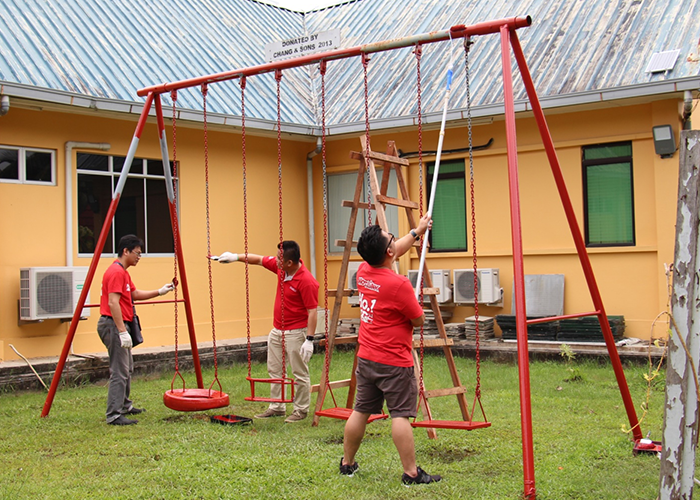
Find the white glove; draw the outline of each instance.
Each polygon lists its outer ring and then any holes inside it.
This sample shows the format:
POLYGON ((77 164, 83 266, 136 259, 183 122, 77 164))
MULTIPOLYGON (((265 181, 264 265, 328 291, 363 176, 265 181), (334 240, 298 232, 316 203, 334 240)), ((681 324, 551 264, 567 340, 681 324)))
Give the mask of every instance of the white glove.
POLYGON ((225 252, 218 256, 212 256, 212 260, 217 260, 221 263, 229 263, 234 262, 239 260, 239 258, 238 254, 229 252, 225 252))
POLYGON ((172 282, 167 284, 160 288, 158 292, 159 296, 165 295, 166 294, 170 292, 174 289, 174 286, 172 282))
POLYGON ((308 363, 313 353, 314 348, 312 340, 305 340, 300 349, 300 354, 304 363, 308 363))
POLYGON ((128 349, 131 349, 133 345, 132 340, 130 334, 126 331, 124 332, 119 332, 119 335, 121 343, 121 347, 128 349))

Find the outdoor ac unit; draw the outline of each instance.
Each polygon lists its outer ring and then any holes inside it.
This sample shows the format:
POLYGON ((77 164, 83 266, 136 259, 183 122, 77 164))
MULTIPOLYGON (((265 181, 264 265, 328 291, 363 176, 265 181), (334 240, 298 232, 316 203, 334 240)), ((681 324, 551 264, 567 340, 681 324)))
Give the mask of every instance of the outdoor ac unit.
MULTIPOLYGON (((359 267, 362 263, 362 261, 351 261, 348 263, 347 280, 346 287, 353 290, 357 291, 358 288, 357 283, 356 275, 359 267)), ((359 293, 356 292, 355 295, 348 297, 348 304, 355 306, 359 306, 359 293)))
MULTIPOLYGON (((41 320, 55 318, 71 318, 79 300, 88 271, 88 267, 34 267, 20 269, 20 320, 41 320)), ((85 307, 80 316, 85 317, 90 316, 90 309, 85 307)))
MULTIPOLYGON (((442 304, 450 302, 452 299, 452 290, 450 280, 450 270, 446 269, 439 269, 437 270, 430 270, 430 274, 433 287, 439 288, 439 293, 436 297, 438 303, 442 304)), ((416 290, 418 278, 418 270, 408 270, 408 278, 414 290, 416 290)), ((430 296, 423 296, 423 303, 430 303, 430 296)), ((422 288, 426 288, 425 282, 422 288)))
MULTIPOLYGON (((477 269, 478 289, 478 302, 486 304, 494 304, 502 302, 502 289, 500 285, 499 272, 498 268, 484 268, 482 269, 477 269)), ((474 304, 474 269, 454 269, 454 302, 458 304, 474 304)))

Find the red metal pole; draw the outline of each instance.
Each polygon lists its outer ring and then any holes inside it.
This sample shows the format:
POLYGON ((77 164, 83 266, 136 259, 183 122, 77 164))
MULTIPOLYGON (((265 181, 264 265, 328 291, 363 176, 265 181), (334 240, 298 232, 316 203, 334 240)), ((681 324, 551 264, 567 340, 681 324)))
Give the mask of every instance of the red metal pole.
MULTIPOLYGON (((85 302, 99 262, 104 245, 111 228, 111 224, 121 196, 121 190, 117 189, 114 194, 103 224, 100 235, 97 241, 91 262, 76 308, 74 312, 64 344, 41 415, 41 417, 47 417, 50 411, 70 349, 85 302)), ((153 101, 152 94, 147 97, 130 146, 129 153, 132 160, 153 101)), ((124 166, 122 175, 126 176, 131 165, 131 160, 127 159, 124 166)))
POLYGON ((607 348, 635 441, 643 438, 642 433, 615 343, 586 248, 584 239, 578 224, 556 153, 552 138, 531 77, 517 34, 513 31, 511 39, 513 50, 539 129, 554 178, 562 203, 579 258, 598 317, 607 348))
POLYGON ((197 342, 195 331, 189 291, 179 229, 176 200, 170 170, 167 143, 162 108, 161 97, 159 94, 155 104, 159 137, 168 199, 172 230, 177 233, 174 237, 174 241, 177 247, 176 252, 181 285, 185 307, 187 323, 193 361, 198 388, 204 388, 197 342))
POLYGON ((523 252, 520 210, 516 130, 511 63, 509 46, 510 30, 509 25, 503 25, 500 30, 506 129, 512 238, 513 256, 517 339, 521 418, 521 427, 523 455, 524 499, 536 499, 534 467, 534 457, 529 362, 525 300, 523 252))
POLYGON ((138 90, 136 94, 143 97, 151 93, 160 94, 166 92, 218 82, 259 74, 319 63, 322 60, 334 60, 348 58, 365 54, 385 51, 422 44, 438 42, 458 38, 497 33, 504 24, 513 30, 531 25, 530 15, 480 23, 470 26, 458 25, 446 30, 427 33, 408 37, 362 45, 346 49, 342 49, 316 54, 250 67, 208 75, 190 79, 156 85, 138 90))

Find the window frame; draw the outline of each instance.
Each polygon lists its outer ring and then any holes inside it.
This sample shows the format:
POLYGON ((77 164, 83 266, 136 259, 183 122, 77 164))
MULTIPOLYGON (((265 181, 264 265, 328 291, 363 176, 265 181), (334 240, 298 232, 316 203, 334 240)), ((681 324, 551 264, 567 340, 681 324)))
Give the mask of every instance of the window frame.
MULTIPOLYGON (((172 257, 175 252, 147 252, 149 235, 148 226, 149 228, 147 185, 147 181, 153 181, 166 182, 165 173, 159 175, 148 173, 148 161, 162 163, 162 158, 152 158, 134 157, 132 161, 132 168, 135 161, 142 161, 142 173, 134 173, 130 171, 127 175, 127 180, 138 180, 143 183, 144 235, 137 235, 143 239, 145 247, 141 257, 172 257)), ((78 151, 78 155, 98 156, 107 157, 107 170, 92 170, 79 168, 76 160, 76 193, 79 193, 79 176, 82 175, 109 178, 111 183, 111 196, 113 196, 122 170, 114 168, 115 158, 126 159, 120 155, 109 155, 78 151)), ((170 160, 171 174, 175 184, 175 198, 179 200, 179 177, 172 175, 174 161, 170 160)), ((116 217, 116 212, 111 222, 112 249, 117 246, 115 226, 116 217)), ((79 234, 78 239, 78 258, 92 257, 93 253, 80 252, 79 234)), ((107 252, 103 250, 100 257, 109 257, 117 252, 107 252)), ((77 211, 79 207, 75 206, 76 216, 80 216, 77 211)), ((179 218, 179 203, 176 203, 179 218)), ((76 231, 79 231, 79 224, 76 224, 76 231)), ((179 166, 175 171, 179 173, 179 166)), ((172 222, 168 216, 168 223, 172 222)))
POLYGON ((585 244, 587 248, 631 247, 636 246, 636 228, 634 184, 633 146, 632 141, 616 141, 618 142, 601 143, 582 146, 581 151, 582 178, 583 198, 584 232, 585 244), (588 168, 622 163, 629 163, 630 196, 631 218, 631 242, 599 243, 590 243, 590 226, 588 200, 588 168), (616 146, 629 146, 630 150, 629 156, 621 156, 590 159, 585 159, 585 150, 590 149, 616 146))
MULTIPOLYGON (((466 158, 455 158, 450 160, 446 160, 441 164, 450 163, 456 163, 461 162, 463 168, 461 172, 454 172, 438 173, 437 183, 441 180, 456 179, 462 179, 464 188, 463 190, 465 230, 465 240, 463 248, 447 248, 435 249, 433 245, 433 231, 430 232, 428 237, 429 243, 428 253, 442 253, 469 252, 469 220, 467 210, 467 201, 466 165, 466 158)), ((427 192, 431 193, 432 188, 433 176, 430 169, 434 167, 436 161, 426 162, 427 192)), ((429 193, 426 201, 429 203, 429 193)))
POLYGON ((0 144, 0 149, 11 150, 16 150, 18 153, 18 179, 4 179, 0 178, 0 183, 15 184, 19 184, 45 186, 57 186, 56 169, 56 150, 43 148, 19 146, 15 146, 0 144), (47 153, 51 155, 51 182, 43 181, 27 180, 26 169, 26 162, 27 152, 47 153))

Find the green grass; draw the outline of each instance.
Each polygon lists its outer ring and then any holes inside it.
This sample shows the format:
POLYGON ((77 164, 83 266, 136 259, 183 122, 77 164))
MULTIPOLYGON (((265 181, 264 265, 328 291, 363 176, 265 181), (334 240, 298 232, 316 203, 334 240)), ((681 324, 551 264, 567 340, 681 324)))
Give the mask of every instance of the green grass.
MULTIPOLYGON (((134 379, 131 392, 138 406, 148 408, 137 426, 115 427, 104 424, 107 385, 99 384, 60 389, 47 419, 39 418, 46 393, 26 392, 0 394, 0 499, 207 499, 230 498, 257 499, 406 499, 421 498, 520 499, 523 483, 517 366, 486 361, 482 363, 482 400, 492 427, 471 432, 438 430, 438 440, 428 440, 425 430, 415 429, 418 463, 429 472, 444 475, 442 483, 406 488, 400 484, 401 466, 390 436, 390 422, 371 423, 357 458, 361 469, 352 479, 338 475, 344 422, 323 418, 319 427, 311 427, 311 418, 296 424, 284 424, 282 419, 256 420, 249 426, 213 426, 203 414, 180 414, 162 406, 162 393, 170 387, 170 375, 155 379, 134 379)), ((629 425, 610 364, 576 362, 582 382, 563 382, 569 373, 565 364, 557 362, 531 363, 536 486, 539 499, 656 499, 660 460, 651 454, 633 457, 630 436, 620 429, 629 425)), ((209 414, 233 413, 247 417, 264 409, 266 404, 243 401, 248 392, 245 365, 219 368, 219 377, 225 390, 231 395, 232 406, 209 414)), ((641 425, 645 435, 650 429, 655 440, 661 437, 664 392, 660 383, 652 391, 647 418, 641 425)), ((443 357, 426 355, 426 386, 431 389, 451 386, 443 357)), ((626 366, 629 387, 638 409, 646 397, 645 366, 626 366)), ((431 400, 434 419, 460 419, 454 396, 431 400)), ((333 360, 332 379, 347 378, 353 358, 350 353, 337 353, 333 360)), ((475 378, 473 360, 455 359, 463 382, 472 392, 475 378)), ((324 357, 315 354, 311 363, 313 381, 318 381, 324 357)), ((265 375, 265 365, 254 365, 254 375, 265 375)), ((205 380, 211 381, 213 371, 205 371, 205 380)), ((343 391, 337 391, 338 401, 344 401, 343 391)))

